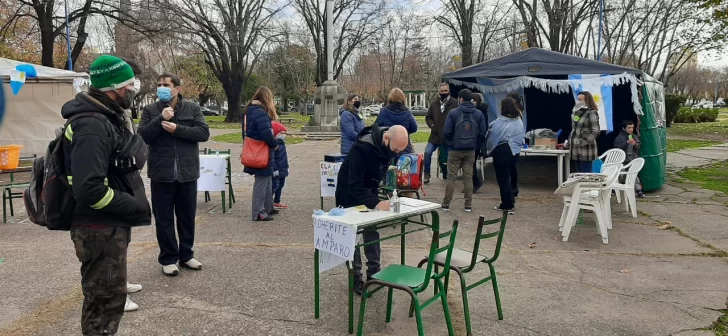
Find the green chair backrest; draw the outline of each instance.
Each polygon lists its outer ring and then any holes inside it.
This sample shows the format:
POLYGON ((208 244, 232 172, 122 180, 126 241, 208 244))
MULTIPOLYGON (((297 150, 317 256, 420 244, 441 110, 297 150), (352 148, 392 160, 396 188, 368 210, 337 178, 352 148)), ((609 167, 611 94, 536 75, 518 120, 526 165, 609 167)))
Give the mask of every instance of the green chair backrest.
POLYGON ((455 220, 450 231, 442 233, 438 231, 433 232, 433 234, 426 269, 425 282, 415 291, 420 292, 426 289, 429 283, 430 278, 440 279, 446 276, 450 272, 449 268, 454 247, 458 225, 458 221, 455 220), (434 261, 437 254, 444 252, 447 251, 444 267, 442 267, 439 273, 433 274, 434 261), (442 246, 438 246, 441 239, 444 239, 447 238, 447 243, 442 246))
POLYGON ((497 260, 499 256, 505 230, 508 215, 506 211, 504 211, 501 217, 486 221, 483 216, 480 216, 476 235, 475 244, 472 253, 473 256, 470 265, 462 272, 466 273, 472 270, 479 260, 478 259, 480 244, 482 240, 497 237, 497 240, 494 252, 492 257, 485 260, 486 263, 491 263, 497 260), (496 231, 485 233, 483 232, 486 226, 495 224, 500 223, 499 227, 496 231))

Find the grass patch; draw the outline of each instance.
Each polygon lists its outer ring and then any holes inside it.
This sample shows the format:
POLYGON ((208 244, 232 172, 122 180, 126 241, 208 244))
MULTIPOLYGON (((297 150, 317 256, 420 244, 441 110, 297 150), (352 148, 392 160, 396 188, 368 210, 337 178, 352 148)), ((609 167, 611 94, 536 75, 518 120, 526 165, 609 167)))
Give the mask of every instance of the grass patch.
POLYGON ((728 120, 724 119, 715 122, 693 123, 673 123, 671 127, 667 129, 668 135, 679 136, 683 136, 700 139, 728 140, 728 120))
POLYGON ((423 131, 419 131, 411 135, 411 142, 414 143, 425 143, 429 140, 430 132, 423 131))
POLYGON ((414 117, 418 124, 426 124, 425 116, 416 116, 414 117))
POLYGON ((702 188, 722 192, 728 194, 728 160, 710 165, 699 167, 686 169, 677 173, 679 176, 688 180, 698 183, 702 188))
MULTIPOLYGON (((229 143, 242 144, 242 134, 238 132, 234 133, 229 133, 216 136, 212 137, 212 140, 219 142, 229 143)), ((286 139, 286 144, 289 145, 301 143, 305 140, 303 137, 295 137, 289 135, 286 139)))
POLYGON ((715 322, 714 322, 712 326, 712 330, 714 331, 716 336, 728 336, 728 310, 725 310, 723 315, 715 322))
POLYGON ((683 139, 668 139, 667 148, 667 152, 675 152, 686 149, 704 147, 716 145, 722 143, 722 141, 712 140, 699 140, 687 139, 689 140, 683 139))

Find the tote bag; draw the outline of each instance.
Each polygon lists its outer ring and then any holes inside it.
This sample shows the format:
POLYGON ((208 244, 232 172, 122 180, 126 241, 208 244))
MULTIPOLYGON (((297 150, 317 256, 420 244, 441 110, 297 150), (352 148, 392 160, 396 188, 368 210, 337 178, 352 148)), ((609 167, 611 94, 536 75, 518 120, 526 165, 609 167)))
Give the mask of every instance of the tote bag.
MULTIPOLYGON (((246 167, 257 169, 262 169, 268 167, 270 153, 268 146, 264 141, 258 140, 245 136, 240 158, 242 164, 246 167)), ((247 132, 247 115, 244 118, 244 128, 247 132)))

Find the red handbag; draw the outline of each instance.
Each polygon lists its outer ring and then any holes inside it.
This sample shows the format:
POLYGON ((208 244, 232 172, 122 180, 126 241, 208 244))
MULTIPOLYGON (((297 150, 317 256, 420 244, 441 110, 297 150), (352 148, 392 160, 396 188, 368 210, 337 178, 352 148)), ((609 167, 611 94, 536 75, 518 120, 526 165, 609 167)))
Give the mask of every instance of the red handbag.
MULTIPOLYGON (((241 163, 246 167, 257 169, 262 169, 267 167, 270 159, 270 151, 266 142, 245 136, 240 159, 241 163)), ((247 115, 244 118, 244 128, 247 132, 247 115)))

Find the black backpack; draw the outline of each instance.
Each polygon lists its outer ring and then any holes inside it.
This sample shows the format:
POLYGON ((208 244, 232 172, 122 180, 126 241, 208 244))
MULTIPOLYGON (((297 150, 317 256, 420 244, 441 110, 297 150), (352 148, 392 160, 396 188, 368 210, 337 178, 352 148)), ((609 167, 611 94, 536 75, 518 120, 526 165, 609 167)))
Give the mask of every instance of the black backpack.
POLYGON ((93 117, 111 123, 102 113, 94 112, 77 113, 67 120, 61 132, 49 143, 45 155, 35 160, 31 173, 30 186, 23 192, 23 200, 28 216, 33 223, 43 226, 50 230, 70 230, 72 216, 76 204, 64 167, 65 157, 63 146, 63 139, 68 126, 74 120, 81 117, 93 117))
POLYGON ((479 132, 479 126, 473 117, 473 113, 466 113, 462 111, 458 111, 460 112, 455 124, 453 144, 452 145, 454 149, 475 149, 477 144, 477 139, 479 132))

